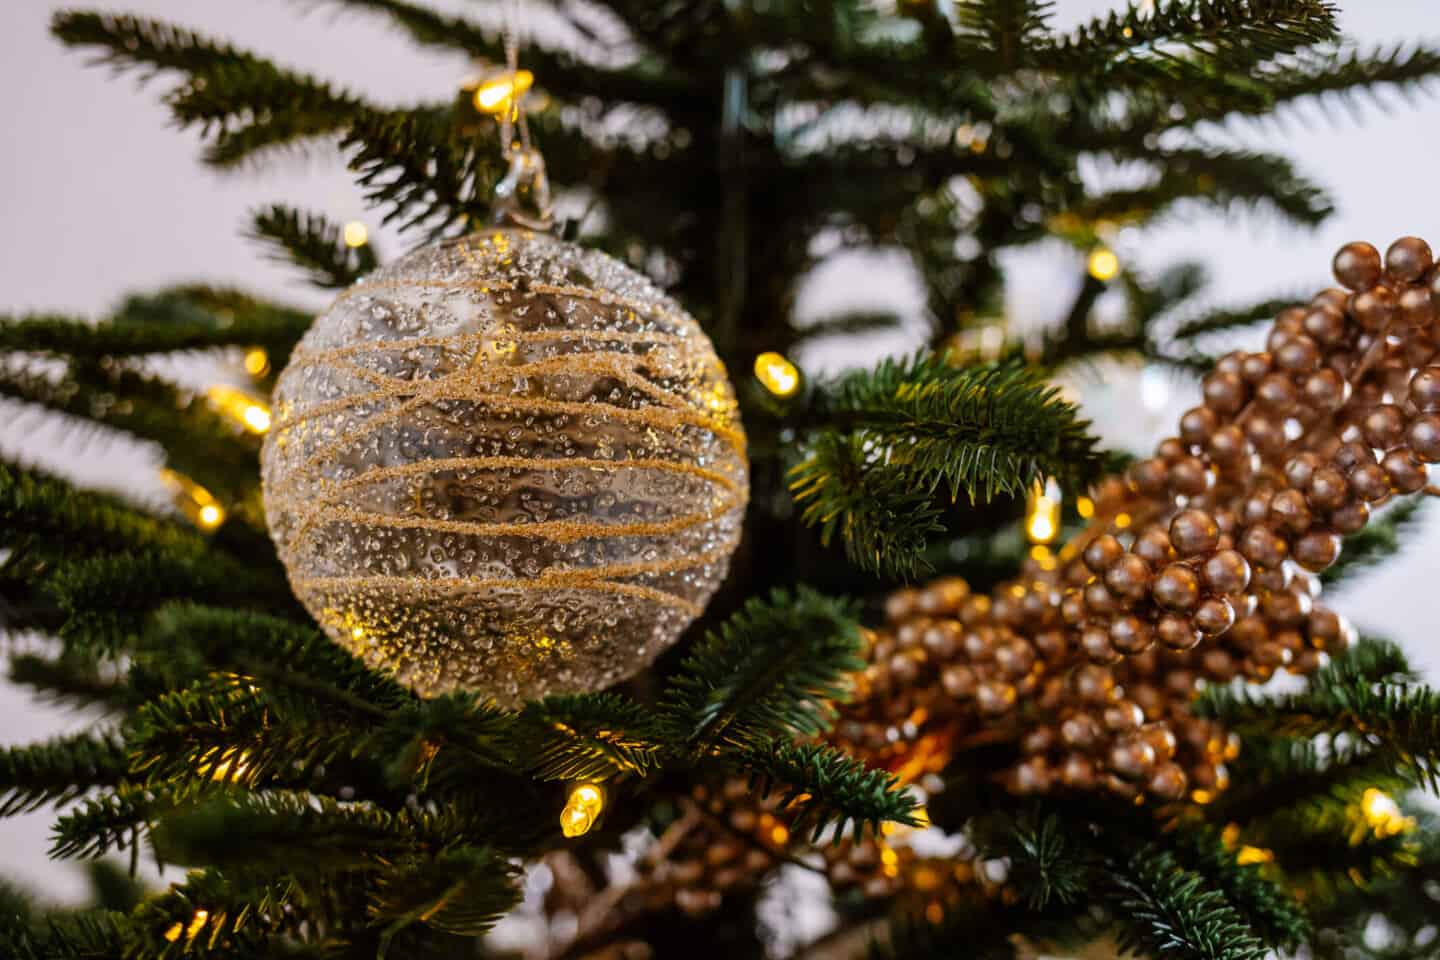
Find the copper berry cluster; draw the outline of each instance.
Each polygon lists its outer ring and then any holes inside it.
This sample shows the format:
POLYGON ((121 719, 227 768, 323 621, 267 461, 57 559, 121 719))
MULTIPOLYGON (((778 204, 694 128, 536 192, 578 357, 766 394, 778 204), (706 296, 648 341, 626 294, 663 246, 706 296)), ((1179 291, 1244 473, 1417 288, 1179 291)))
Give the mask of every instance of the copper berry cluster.
MULTIPOLYGON (((1017 760, 1001 777, 1016 794, 1101 789, 1136 803, 1208 802, 1226 786, 1239 739, 1189 709, 1203 682, 1266 681, 1279 669, 1308 675, 1351 640, 1352 628, 1318 602, 1318 573, 1337 561, 1343 536, 1364 528, 1373 507, 1427 486, 1426 465, 1440 460, 1440 336, 1440 271, 1424 241, 1404 237, 1382 255, 1367 243, 1349 243, 1335 257, 1336 288, 1279 314, 1263 351, 1229 353, 1203 381, 1203 403, 1181 417, 1179 435, 1160 442, 1155 454, 1091 490, 1095 510, 1090 527, 1057 554, 1027 560, 1019 577, 982 596, 957 577, 894 593, 887 600, 885 625, 870 633, 867 662, 831 739, 911 784, 945 768, 960 751, 995 743, 1014 744, 1017 760)), ((745 881, 738 864, 772 864, 780 854, 777 811, 760 808, 739 781, 698 803, 709 805, 713 845, 689 840, 696 857, 728 855, 700 871, 672 863, 659 872, 673 879, 713 877, 721 890, 745 881), (768 857, 746 856, 734 847, 754 820, 768 857)), ((934 872, 940 865, 887 849, 884 840, 850 841, 825 856, 832 884, 889 896, 910 873, 934 872)))
POLYGON ((899 757, 931 736, 953 743, 1014 733, 1022 758, 1006 775, 1015 793, 1101 787, 1124 797, 1206 801, 1227 782, 1224 760, 1237 748, 1232 737, 1187 709, 1201 681, 1266 680, 1279 668, 1307 675, 1353 633, 1341 617, 1319 605, 1317 577, 1339 557, 1342 536, 1364 528, 1373 506, 1427 486, 1426 464, 1440 461, 1440 366, 1430 366, 1437 353, 1440 275, 1425 241, 1404 237, 1382 255, 1367 243, 1349 243, 1336 256, 1333 271, 1345 289, 1330 289, 1279 314, 1262 352, 1227 354, 1203 381, 1203 404, 1183 414, 1179 432, 1121 478, 1108 478, 1094 491, 1095 519, 1054 561, 1029 560, 1019 579, 1003 584, 989 596, 972 596, 959 580, 893 594, 857 702, 841 725, 841 735, 860 749, 899 757))

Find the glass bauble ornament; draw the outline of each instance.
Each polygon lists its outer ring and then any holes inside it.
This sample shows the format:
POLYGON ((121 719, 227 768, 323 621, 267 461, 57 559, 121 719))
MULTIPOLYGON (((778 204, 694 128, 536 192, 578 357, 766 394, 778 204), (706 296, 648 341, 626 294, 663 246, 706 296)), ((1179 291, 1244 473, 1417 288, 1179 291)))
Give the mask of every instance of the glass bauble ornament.
POLYGON ((610 257, 537 231, 503 227, 424 247, 351 287, 313 324, 277 381, 274 422, 261 456, 269 528, 298 597, 332 638, 426 697, 457 690, 480 691, 509 706, 542 695, 601 689, 642 669, 672 643, 706 604, 721 581, 740 536, 749 472, 734 391, 709 340, 693 318, 642 275, 610 257))

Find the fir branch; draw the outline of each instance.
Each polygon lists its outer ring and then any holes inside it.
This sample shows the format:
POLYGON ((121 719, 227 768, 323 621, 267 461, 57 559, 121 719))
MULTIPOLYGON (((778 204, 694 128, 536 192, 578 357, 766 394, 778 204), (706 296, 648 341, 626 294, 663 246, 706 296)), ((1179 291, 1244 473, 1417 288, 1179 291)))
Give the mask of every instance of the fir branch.
POLYGON ((369 108, 355 96, 333 90, 329 85, 314 78, 280 69, 262 60, 240 66, 225 67, 207 76, 195 78, 164 99, 181 128, 197 124, 211 141, 203 155, 204 162, 222 169, 233 168, 269 150, 343 132, 355 115, 369 108))
POLYGON ((644 776, 659 764, 663 729, 652 710, 614 693, 600 693, 550 697, 528 703, 518 720, 522 747, 518 752, 534 775, 547 780, 604 780, 626 773, 644 776))
POLYGON ((1267 949, 1218 890, 1206 888, 1200 875, 1182 870, 1171 853, 1149 844, 1138 851, 1108 860, 1106 874, 1110 887, 1102 892, 1111 909, 1122 948, 1157 956, 1174 956, 1196 960, 1262 960, 1267 949))
MULTIPOLYGON (((1406 93, 1432 83, 1440 74, 1440 49, 1410 44, 1397 44, 1389 48, 1379 47, 1368 50, 1347 46, 1306 51, 1267 68, 1263 77, 1271 99, 1263 112, 1268 112, 1281 106, 1312 97, 1331 97, 1352 103, 1365 93, 1380 103, 1375 94, 1378 88, 1396 88, 1406 93)), ((1192 122, 1213 118, 1193 117, 1192 122)))
POLYGON ((1003 850, 1008 855, 1014 888, 1020 892, 1031 909, 1042 910, 1054 903, 1067 905, 1075 902, 1087 892, 1091 865, 1088 851, 1080 849, 1068 838, 1059 817, 1049 815, 1039 819, 1027 818, 1019 821, 1005 839, 1003 850))
POLYGON ((166 70, 182 71, 188 80, 165 99, 180 126, 199 125, 215 138, 204 158, 213 166, 232 167, 265 149, 343 130, 352 114, 365 108, 358 99, 314 78, 279 67, 261 57, 160 22, 130 16, 87 13, 58 13, 51 29, 66 45, 99 49, 100 60, 122 69, 138 69, 150 74, 166 70))
POLYGON ((299 721, 277 710, 281 705, 243 677, 218 675, 211 681, 184 690, 172 691, 146 702, 126 724, 132 772, 157 786, 166 786, 178 797, 223 785, 251 788, 264 784, 296 785, 307 781, 312 771, 364 746, 364 732, 328 719, 322 710, 313 710, 299 721))
POLYGON ((332 695, 323 699, 322 710, 351 704, 352 717, 384 718, 388 713, 417 703, 415 696, 387 675, 365 667, 361 661, 330 641, 310 623, 298 623, 246 610, 236 610, 193 604, 174 604, 160 611, 143 639, 142 652, 149 668, 160 671, 176 688, 220 670, 258 678, 281 687, 291 683, 312 696, 319 692, 308 684, 322 680, 332 695))
POLYGON ((919 802, 887 771, 867 767, 863 762, 825 744, 796 744, 783 739, 753 741, 728 755, 731 762, 750 776, 751 786, 763 796, 782 788, 785 792, 779 807, 795 814, 793 830, 810 828, 812 840, 818 840, 828 827, 834 826, 833 838, 837 840, 852 822, 856 837, 862 836, 867 826, 878 833, 881 822, 892 822, 915 827, 919 822, 914 814, 919 802))
POLYGON ((128 960, 131 956, 126 917, 107 911, 78 911, 71 913, 52 913, 32 924, 17 923, 0 912, 0 948, 8 960, 128 960))
POLYGON ((58 380, 17 366, 0 367, 0 394, 45 408, 53 412, 98 423, 163 446, 170 466, 195 480, 227 504, 241 501, 258 486, 258 440, 243 434, 240 428, 211 410, 201 398, 184 394, 170 382, 117 365, 73 362, 67 374, 58 380))
POLYGON ((1212 688, 1204 692, 1193 709, 1239 732, 1276 736, 1303 737, 1343 735, 1389 756, 1393 769, 1403 769, 1433 789, 1440 784, 1440 692, 1407 681, 1403 661, 1389 644, 1373 642, 1358 646, 1313 676, 1305 690, 1273 697, 1246 689, 1212 688))
POLYGON ((991 55, 994 70, 1008 70, 1027 65, 1035 50, 1044 46, 1049 41, 1048 22, 1053 10, 1053 0, 959 0, 954 5, 952 14, 956 27, 955 40, 962 53, 971 56, 983 51, 991 55))
POLYGON ((1255 64, 1338 38, 1335 6, 1324 0, 1248 0, 1242 4, 1226 0, 1169 0, 1146 12, 1133 5, 1087 22, 1045 52, 1043 59, 1053 68, 1082 68, 1103 61, 1108 69, 1135 59, 1152 59, 1167 63, 1182 61, 1179 50, 1229 69, 1247 69, 1255 64))
POLYGON ((49 658, 34 654, 16 654, 10 657, 9 681, 14 685, 31 688, 46 702, 79 708, 98 707, 115 710, 130 705, 133 696, 123 679, 112 675, 89 657, 65 657, 49 658))
POLYGON ((391 782, 398 784, 418 784, 424 789, 461 789, 479 775, 495 780, 501 771, 511 770, 519 761, 517 754, 516 716, 477 694, 451 693, 425 700, 416 699, 377 728, 375 749, 382 756, 390 758, 388 769, 391 782))
POLYGON ((923 556, 931 536, 944 532, 943 513, 931 491, 918 485, 904 471, 883 469, 883 464, 877 464, 869 439, 861 433, 839 434, 825 431, 812 440, 805 460, 789 471, 790 490, 797 503, 803 505, 801 516, 806 524, 819 527, 821 544, 828 547, 838 533, 851 562, 864 570, 908 579, 929 568, 923 556))
POLYGON ((39 535, 67 554, 92 554, 97 550, 157 549, 193 556, 206 549, 206 540, 193 530, 171 520, 154 517, 123 504, 118 498, 77 488, 68 482, 41 472, 0 462, 0 543, 15 545, 21 534, 39 535))
MULTIPOLYGON (((525 65, 532 69, 548 93, 568 97, 574 91, 609 102, 622 101, 675 108, 695 105, 699 98, 691 81, 680 73, 664 70, 660 64, 649 61, 609 68, 582 60, 566 51, 550 49, 540 43, 530 43, 525 52, 525 65)), ((325 0, 334 5, 387 17, 406 32, 412 41, 420 45, 461 51, 470 57, 498 64, 506 60, 501 32, 462 17, 449 16, 404 0, 325 0)))
POLYGON ((355 870, 374 870, 400 857, 440 849, 468 835, 466 823, 449 809, 432 812, 421 810, 388 811, 369 804, 347 803, 297 792, 271 791, 253 794, 239 793, 215 798, 200 805, 173 811, 158 823, 151 837, 157 851, 168 863, 201 864, 258 875, 271 871, 316 875, 355 870))
POLYGON ((1267 819, 1294 814, 1303 820, 1309 810, 1321 815, 1328 809, 1357 802, 1369 788, 1403 793, 1414 785, 1414 778, 1396 767, 1388 752, 1371 750, 1367 745, 1257 737, 1251 736, 1232 770, 1232 786, 1206 811, 1211 822, 1243 823, 1252 828, 1268 830, 1267 819))
POLYGON ((1175 339, 1185 341, 1214 333, 1225 332, 1272 320, 1282 310, 1295 304, 1293 300, 1273 299, 1245 307, 1209 311, 1186 320, 1172 333, 1175 339))
POLYGON ((462 846, 449 848, 432 857, 411 858, 397 863, 377 875, 369 911, 374 921, 385 925, 384 943, 410 924, 420 923, 444 932, 470 937, 484 933, 504 914, 520 903, 519 868, 497 853, 487 848, 462 846))
POLYGON ((914 481, 931 489, 944 488, 954 500, 964 491, 973 502, 1024 492, 1044 477, 1055 477, 1067 485, 1080 485, 1098 475, 1104 463, 1075 406, 1061 399, 1057 388, 1047 385, 1038 373, 1015 364, 974 368, 955 367, 945 356, 923 353, 902 361, 885 360, 873 370, 856 373, 822 389, 817 412, 822 423, 862 432, 887 459, 887 466, 907 473, 914 481))
POLYGON ((1312 226, 1327 218, 1334 208, 1322 189, 1300 175, 1286 158, 1255 152, 1187 149, 1160 152, 1146 157, 1157 166, 1153 182, 1140 188, 1113 191, 1089 198, 1072 212, 1088 220, 1102 219, 1147 221, 1181 202, 1201 202, 1221 208, 1252 207, 1271 210, 1298 224, 1312 226))
POLYGON ((373 247, 367 243, 352 248, 342 237, 342 227, 322 215, 303 212, 277 204, 257 212, 252 219, 252 236, 272 247, 272 259, 295 264, 306 271, 312 283, 323 288, 345 288, 377 267, 377 259, 373 247))
POLYGON ((150 823, 168 804, 162 795, 126 784, 111 793, 86 800, 60 817, 54 826, 54 838, 49 853, 53 858, 95 858, 116 850, 137 849, 142 837, 148 833, 150 823))
POLYGON ((143 75, 166 70, 180 71, 193 76, 206 76, 222 68, 252 65, 258 62, 258 58, 190 31, 158 21, 131 16, 79 11, 59 11, 51 20, 51 33, 67 46, 95 49, 98 62, 109 64, 119 69, 139 69, 143 75))
POLYGON ((792 344, 833 336, 849 336, 891 330, 900 327, 902 323, 899 315, 888 311, 856 310, 828 315, 806 323, 794 331, 791 337, 792 344))
POLYGON ((239 346, 264 348, 275 368, 283 366, 295 344, 313 322, 312 314, 296 308, 258 299, 234 290, 193 285, 165 289, 153 295, 128 297, 111 317, 94 324, 77 319, 55 316, 0 318, 0 348, 57 354, 90 361, 104 358, 239 346))
POLYGON ((817 390, 813 419, 822 427, 808 444, 806 459, 791 471, 791 489, 807 524, 820 526, 824 543, 840 532, 853 561, 867 569, 910 573, 916 568, 927 535, 941 530, 938 511, 926 501, 942 490, 955 500, 963 490, 973 502, 1022 493, 1044 477, 1054 477, 1067 485, 1081 485, 1099 474, 1105 462, 1074 405, 1062 400, 1037 372, 1015 364, 975 368, 954 367, 944 356, 920 354, 901 362, 886 360, 873 370, 854 374, 817 390))
POLYGON ((1413 497, 1395 504, 1370 522, 1363 530, 1344 539, 1340 560, 1320 574, 1322 585, 1328 587, 1393 557, 1423 523, 1424 515, 1420 512, 1424 502, 1423 497, 1413 497))
POLYGON ((74 648, 85 647, 111 650, 134 641, 143 618, 167 602, 202 595, 215 605, 232 605, 238 608, 267 602, 277 609, 296 608, 284 581, 269 569, 258 570, 217 552, 189 556, 155 551, 136 551, 131 553, 102 555, 59 563, 46 579, 46 588, 68 619, 60 634, 74 648))
POLYGON ((47 804, 65 805, 93 788, 116 785, 125 776, 128 766, 125 750, 118 737, 110 734, 77 734, 34 745, 10 748, 0 751, 0 818, 31 811, 47 804))
POLYGON ((398 222, 403 230, 422 225, 434 236, 465 220, 480 222, 486 218, 494 185, 502 172, 488 134, 457 124, 450 107, 402 112, 367 112, 354 119, 341 145, 352 154, 350 165, 371 204, 389 208, 384 217, 385 222, 398 222))
POLYGON ((801 586, 792 594, 777 588, 768 599, 753 598, 724 624, 696 644, 670 681, 660 707, 661 720, 695 757, 784 732, 811 736, 826 731, 836 714, 831 702, 848 696, 847 674, 864 666, 858 656, 861 642, 856 608, 849 602, 829 598, 801 586))
POLYGON ((257 883, 244 879, 233 879, 220 870, 191 871, 183 883, 172 884, 166 891, 143 902, 127 922, 126 938, 133 956, 171 957, 180 955, 201 957, 274 956, 269 938, 281 930, 301 933, 300 909, 311 906, 301 902, 295 885, 281 880, 257 883))
POLYGON ((1291 949, 1309 940, 1313 931, 1307 914, 1290 890, 1266 877, 1257 864, 1240 864, 1233 850, 1224 843, 1218 830, 1217 829, 1181 830, 1173 834, 1177 855, 1187 866, 1205 879, 1207 885, 1219 891, 1239 913, 1244 921, 1268 946, 1291 949))

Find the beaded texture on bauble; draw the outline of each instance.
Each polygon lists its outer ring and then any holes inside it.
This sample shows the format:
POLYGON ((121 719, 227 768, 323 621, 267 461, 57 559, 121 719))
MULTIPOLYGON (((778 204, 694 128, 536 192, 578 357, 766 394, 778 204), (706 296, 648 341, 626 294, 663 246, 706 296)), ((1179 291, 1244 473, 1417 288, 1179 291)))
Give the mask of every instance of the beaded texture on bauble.
POLYGON ((642 275, 606 255, 527 229, 495 228, 422 248, 345 291, 306 334, 276 385, 276 421, 261 454, 267 522, 297 595, 332 638, 425 696, 475 690, 510 706, 532 697, 604 688, 640 670, 677 639, 718 587, 739 537, 749 484, 744 437, 732 388, 711 344, 695 321, 642 275))

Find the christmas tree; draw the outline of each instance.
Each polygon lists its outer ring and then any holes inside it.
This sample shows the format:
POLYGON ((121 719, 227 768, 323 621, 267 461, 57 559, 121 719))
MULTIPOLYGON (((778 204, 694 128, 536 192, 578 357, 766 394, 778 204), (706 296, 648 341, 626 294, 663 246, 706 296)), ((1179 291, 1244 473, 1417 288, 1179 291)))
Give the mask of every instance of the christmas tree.
POLYGON ((16 462, 0 464, 0 606, 13 682, 103 719, 92 732, 0 752, 0 813, 57 807, 53 856, 93 861, 97 906, 62 910, 0 886, 0 946, 12 958, 288 957, 1104 956, 1393 958, 1435 956, 1440 825, 1421 801, 1440 765, 1440 700, 1386 639, 1358 636, 1318 591, 1397 550, 1440 455, 1440 271, 1423 240, 1347 245, 1332 264, 1340 289, 1217 312, 1199 308, 1204 275, 1193 263, 1153 276, 1126 269, 1107 244, 1117 228, 1142 229, 1178 206, 1258 207, 1299 226, 1322 222, 1332 203, 1286 156, 1226 146, 1225 123, 1420 86, 1440 72, 1440 49, 1358 50, 1322 0, 1158 0, 1058 32, 1043 0, 538 0, 517 13, 478 3, 463 15, 401 0, 329 0, 393 26, 399 41, 466 54, 486 68, 449 101, 395 109, 180 26, 112 13, 58 14, 54 37, 118 70, 153 78, 177 124, 200 131, 210 166, 262 164, 284 149, 339 150, 375 209, 420 251, 385 263, 362 231, 315 210, 260 206, 249 228, 261 245, 341 297, 324 317, 237 290, 192 286, 135 294, 99 324, 64 316, 0 317, 0 392, 78 428, 160 444, 174 509, 158 511, 16 462), (798 321, 798 284, 836 249, 901 248, 925 285, 928 347, 836 378, 809 376, 790 359, 801 344, 895 327, 898 316, 869 310, 798 321), (1054 380, 1067 367, 1118 354, 1197 375, 1204 398, 1147 460, 1105 450, 1054 380), (1003 323, 1006 253, 1045 239, 1080 250, 1087 269, 1074 303, 1038 337, 1016 337, 1003 323), (157 361, 201 350, 243 367, 251 387, 182 388, 157 361), (398 427, 392 441, 348 444, 355 410, 398 427), (1231 333, 1271 322, 1263 351, 1214 354, 1231 333), (132 880, 141 861, 169 869, 164 890, 132 880), (520 45, 516 26, 542 15, 552 28, 520 45), (1124 316, 1099 324, 1095 303, 1110 291, 1124 316), (364 589, 326 573, 352 562, 364 589), (1096 163, 1134 174, 1097 185, 1096 163), (797 910, 830 919, 812 934, 797 910))

